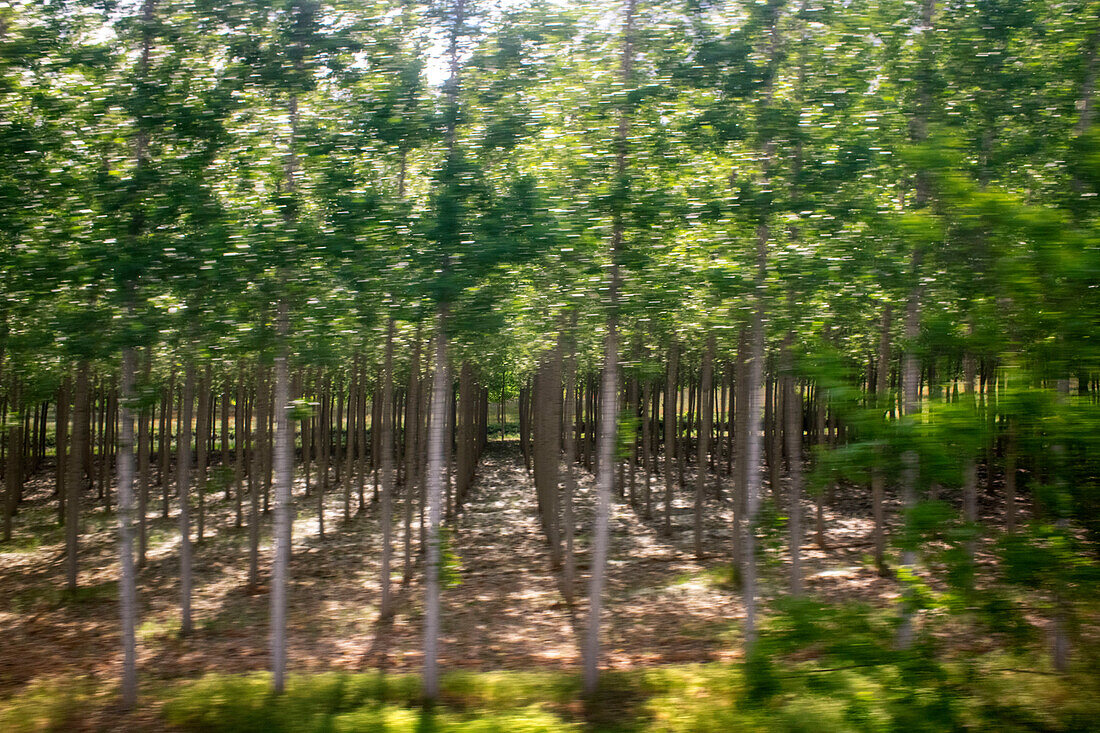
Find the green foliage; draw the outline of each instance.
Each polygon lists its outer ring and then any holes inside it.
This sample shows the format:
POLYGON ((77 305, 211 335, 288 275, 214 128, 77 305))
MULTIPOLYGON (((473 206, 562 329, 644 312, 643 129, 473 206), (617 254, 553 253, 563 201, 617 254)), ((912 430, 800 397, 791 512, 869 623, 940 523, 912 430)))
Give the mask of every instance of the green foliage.
MULTIPOLYGON (((312 676, 291 676, 284 696, 272 696, 267 675, 212 676, 176 685, 164 692, 163 720, 181 730, 367 730, 514 731, 643 731, 816 730, 823 726, 840 731, 893 730, 1079 730, 1097 710, 1094 681, 1079 673, 1070 679, 1019 672, 1029 659, 994 656, 963 662, 940 663, 925 649, 852 657, 848 664, 841 661, 847 652, 809 662, 787 662, 783 655, 818 644, 840 624, 868 618, 857 611, 804 606, 790 611, 797 619, 798 633, 779 632, 789 644, 771 646, 772 632, 766 632, 754 657, 738 665, 717 664, 672 666, 606 674, 596 697, 580 707, 580 688, 576 676, 561 673, 465 672, 444 675, 439 706, 419 707, 419 679, 410 675, 328 673, 312 676)), ((16 707, 25 711, 32 707, 29 696, 16 707)))
POLYGON ((462 584, 461 574, 462 570, 461 559, 454 550, 451 538, 454 529, 445 525, 440 527, 439 532, 440 554, 439 581, 442 587, 447 588, 456 587, 462 584))

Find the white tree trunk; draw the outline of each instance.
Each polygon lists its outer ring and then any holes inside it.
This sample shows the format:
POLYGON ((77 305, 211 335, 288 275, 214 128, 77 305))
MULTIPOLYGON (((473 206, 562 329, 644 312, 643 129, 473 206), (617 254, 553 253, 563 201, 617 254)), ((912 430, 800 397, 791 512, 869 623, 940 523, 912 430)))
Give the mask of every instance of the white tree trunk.
POLYGON ((136 656, 135 630, 137 609, 136 604, 135 573, 132 546, 133 483, 134 467, 133 447, 134 438, 132 409, 134 373, 134 354, 132 349, 126 347, 122 353, 121 389, 119 410, 120 432, 117 458, 119 555, 120 559, 120 612, 123 658, 123 671, 121 683, 122 707, 128 710, 135 706, 137 695, 136 656))
POLYGON ((290 515, 291 486, 293 475, 292 459, 293 441, 288 415, 289 393, 287 356, 288 318, 288 304, 282 300, 278 306, 278 322, 279 352, 275 359, 275 391, 273 408, 275 417, 274 456, 275 484, 274 489, 274 538, 275 542, 271 594, 271 618, 270 639, 273 686, 276 693, 282 693, 285 685, 287 650, 286 630, 287 590, 292 541, 290 515))
POLYGON ((449 402, 448 390, 449 378, 446 353, 445 312, 441 309, 437 316, 437 328, 428 440, 428 460, 426 482, 426 497, 428 508, 428 521, 426 563, 426 602, 424 636, 424 663, 423 680, 425 697, 432 702, 439 696, 438 648, 440 628, 440 530, 443 484, 446 470, 447 434, 449 402))

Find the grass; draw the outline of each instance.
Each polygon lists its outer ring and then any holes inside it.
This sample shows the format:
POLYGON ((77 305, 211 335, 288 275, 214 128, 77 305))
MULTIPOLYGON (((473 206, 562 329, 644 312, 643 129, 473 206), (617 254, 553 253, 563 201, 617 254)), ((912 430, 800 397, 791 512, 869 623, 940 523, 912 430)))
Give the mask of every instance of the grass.
MULTIPOLYGON (((388 733, 604 731, 608 733, 740 731, 1095 731, 1100 712, 1097 677, 1082 670, 1067 676, 1028 673, 1003 665, 1028 661, 998 656, 941 665, 917 651, 883 664, 826 668, 818 661, 794 663, 763 657, 741 664, 699 664, 604 672, 597 696, 584 700, 577 675, 563 672, 454 672, 444 675, 439 704, 424 707, 417 675, 333 672, 291 676, 283 696, 272 694, 269 674, 213 675, 146 688, 143 693, 144 724, 121 727, 191 731, 384 731, 388 733)), ((0 703, 0 731, 59 730, 69 728, 77 715, 87 722, 106 710, 109 719, 112 698, 85 678, 41 681, 0 703)))

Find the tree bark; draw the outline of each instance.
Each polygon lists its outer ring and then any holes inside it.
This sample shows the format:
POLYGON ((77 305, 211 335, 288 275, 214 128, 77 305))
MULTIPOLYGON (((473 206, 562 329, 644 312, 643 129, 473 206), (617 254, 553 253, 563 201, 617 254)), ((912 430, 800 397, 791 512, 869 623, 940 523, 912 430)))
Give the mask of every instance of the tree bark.
POLYGON ((711 334, 707 340, 703 358, 700 381, 700 396, 699 403, 700 425, 697 444, 697 468, 694 509, 693 537, 695 558, 702 559, 704 555, 704 542, 703 513, 706 489, 708 444, 712 428, 713 414, 713 366, 715 346, 715 337, 711 334))
POLYGON ((204 538, 205 524, 205 500, 207 473, 208 449, 208 438, 210 430, 210 418, 211 414, 210 401, 211 367, 207 363, 203 377, 199 379, 198 400, 198 407, 196 421, 196 452, 197 463, 196 490, 198 499, 197 516, 197 542, 202 543, 204 538))
POLYGON ((23 482, 23 434, 22 419, 16 417, 17 411, 20 406, 18 389, 16 381, 13 375, 11 394, 11 409, 13 414, 9 418, 7 430, 8 449, 5 462, 5 482, 6 486, 4 510, 3 540, 8 543, 11 539, 13 518, 23 482))
POLYGON ((679 353, 679 344, 674 341, 670 348, 669 361, 667 370, 664 409, 665 454, 664 459, 665 484, 664 507, 664 532, 666 536, 670 536, 672 532, 672 510, 674 483, 673 463, 675 459, 677 438, 677 396, 679 353))
POLYGON ((534 479, 542 528, 550 548, 551 568, 556 571, 561 567, 561 549, 557 500, 561 411, 561 351, 556 343, 553 348, 544 355, 536 371, 534 385, 534 403, 539 408, 533 412, 533 455, 534 479))
POLYGON ((382 479, 381 512, 382 546, 380 580, 381 591, 380 614, 381 618, 388 618, 392 611, 390 570, 392 551, 392 529, 393 461, 394 438, 393 433, 393 375, 392 370, 394 323, 392 319, 388 321, 382 379, 381 468, 382 479))
POLYGON ((568 432, 576 417, 575 385, 576 381, 576 360, 574 338, 577 314, 573 312, 569 335, 559 338, 559 349, 564 352, 564 377, 565 381, 564 422, 567 433, 564 458, 565 466, 563 505, 564 555, 563 562, 563 593, 566 603, 570 606, 574 604, 575 581, 575 561, 574 544, 575 524, 573 508, 573 497, 575 490, 575 441, 569 439, 568 432))
POLYGON ((64 526, 65 518, 67 491, 66 482, 68 469, 69 429, 71 394, 72 388, 70 375, 66 372, 62 377, 58 392, 57 405, 55 417, 56 467, 56 482, 58 498, 58 523, 64 526))
MULTIPOLYGON (((885 557, 885 526, 884 493, 885 476, 881 465, 884 457, 881 449, 875 448, 875 463, 872 469, 871 482, 874 525, 873 534, 874 560, 880 576, 886 577, 889 573, 885 557)), ((886 304, 883 310, 878 353, 878 371, 875 382, 879 408, 884 410, 884 403, 889 387, 891 305, 886 304)))
POLYGON ((117 455, 118 491, 118 525, 120 568, 120 579, 119 583, 121 635, 123 655, 123 668, 121 684, 122 705, 124 709, 130 709, 135 705, 137 697, 136 646, 137 605, 132 535, 134 447, 132 404, 134 399, 134 354, 132 348, 123 348, 120 404, 119 409, 120 425, 119 448, 117 455))
POLYGON ((277 326, 279 349, 274 366, 275 376, 273 409, 275 420, 274 453, 275 475, 274 553, 272 574, 270 642, 274 691, 281 694, 285 685, 287 653, 286 624, 287 592, 292 539, 290 514, 291 486, 293 478, 293 435, 288 414, 289 400, 287 339, 289 330, 288 304, 284 299, 278 303, 277 326))
POLYGON ((248 476, 249 496, 249 562, 248 587, 254 591, 258 586, 259 579, 258 570, 258 562, 260 527, 260 486, 263 461, 262 452, 259 446, 262 442, 263 427, 266 422, 265 409, 265 400, 266 388, 264 384, 264 367, 257 365, 253 402, 253 407, 245 421, 248 435, 248 454, 250 465, 248 476), (251 428, 254 419, 255 429, 251 428))
POLYGON ((192 632, 191 594, 192 586, 192 553, 190 529, 190 479, 191 463, 192 413, 194 398, 194 367, 192 361, 187 361, 185 368, 185 379, 182 396, 182 406, 180 418, 180 440, 178 453, 177 482, 179 488, 180 506, 179 526, 180 530, 180 584, 181 606, 181 635, 186 636, 192 632))
POLYGON ((441 554, 440 531, 443 486, 446 468, 447 440, 448 385, 450 380, 448 369, 445 331, 446 311, 442 305, 437 314, 433 381, 429 419, 427 479, 425 483, 428 509, 428 526, 425 575, 426 601, 424 635, 424 693, 427 700, 436 700, 439 695, 438 646, 440 627, 440 594, 439 575, 441 554))
MULTIPOLYGON (((147 545, 147 515, 149 492, 151 481, 150 448, 151 406, 143 404, 140 406, 138 434, 138 552, 137 564, 140 569, 146 565, 147 545)), ((142 381, 143 390, 148 388, 150 383, 152 358, 150 349, 146 348, 142 381)))
POLYGON ((66 553, 67 587, 70 592, 76 591, 77 585, 78 561, 78 546, 81 496, 83 492, 84 476, 84 464, 82 458, 88 439, 88 362, 82 361, 78 364, 75 382, 71 455, 67 461, 69 472, 66 483, 67 497, 65 532, 66 536, 66 553))
POLYGON ((412 579, 412 529, 413 507, 419 479, 418 471, 420 411, 420 330, 418 326, 410 365, 406 395, 405 444, 405 480, 403 496, 404 516, 404 530, 403 534, 404 558, 402 584, 407 585, 412 579))
POLYGON ((800 596, 802 589, 801 564, 802 521, 802 401, 798 390, 791 351, 794 339, 794 332, 788 334, 782 353, 780 369, 784 386, 784 397, 783 401, 786 424, 784 432, 788 457, 789 475, 789 551, 791 560, 790 579, 790 592, 792 596, 800 596))

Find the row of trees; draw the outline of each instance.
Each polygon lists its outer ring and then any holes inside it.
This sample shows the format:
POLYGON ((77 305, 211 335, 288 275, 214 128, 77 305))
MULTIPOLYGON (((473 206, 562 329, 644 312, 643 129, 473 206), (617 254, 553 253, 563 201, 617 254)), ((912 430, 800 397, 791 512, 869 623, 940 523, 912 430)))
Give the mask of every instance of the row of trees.
MULTIPOLYGON (((1100 22, 1096 3, 966 2, 625 3, 616 17, 587 3, 472 6, 466 0, 359 7, 305 0, 218 3, 145 0, 133 6, 68 3, 0 8, 0 140, 6 164, 0 174, 0 381, 3 385, 6 537, 26 479, 54 453, 58 509, 67 529, 68 585, 78 584, 79 515, 91 489, 108 510, 116 471, 128 704, 135 697, 133 523, 141 565, 152 486, 161 487, 159 512, 179 506, 183 632, 190 628, 191 522, 202 540, 208 466, 224 466, 226 495, 251 530, 250 582, 257 582, 260 514, 273 509, 272 660, 277 690, 284 684, 286 585, 296 456, 305 493, 343 492, 345 517, 364 506, 369 475, 385 532, 382 613, 389 614, 390 528, 419 523, 427 594, 425 694, 438 693, 440 526, 467 498, 493 404, 518 397, 521 444, 533 470, 543 528, 568 602, 575 592, 574 470, 593 470, 599 493, 591 544, 586 689, 597 686, 601 600, 611 502, 616 492, 671 533, 674 491, 692 489, 694 554, 710 554, 701 527, 711 499, 730 497, 749 645, 757 627, 756 557, 764 485, 787 518, 791 593, 799 593, 805 458, 811 458, 817 542, 822 542, 823 496, 837 486, 869 494, 875 521, 873 558, 885 575, 900 565, 911 590, 898 638, 911 639, 918 549, 954 547, 948 580, 978 593, 975 579, 982 481, 1004 496, 1007 578, 1048 592, 1060 666, 1066 664, 1082 565, 1097 540, 1095 444, 1098 140, 1093 118, 1100 22), (898 564, 889 559, 885 494, 896 487, 908 511, 898 564), (1037 524, 1021 537, 1016 505, 1023 474, 1037 524), (955 498, 962 509, 957 521, 929 498, 955 498)), ((405 578, 414 549, 405 531, 405 578)))

